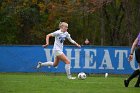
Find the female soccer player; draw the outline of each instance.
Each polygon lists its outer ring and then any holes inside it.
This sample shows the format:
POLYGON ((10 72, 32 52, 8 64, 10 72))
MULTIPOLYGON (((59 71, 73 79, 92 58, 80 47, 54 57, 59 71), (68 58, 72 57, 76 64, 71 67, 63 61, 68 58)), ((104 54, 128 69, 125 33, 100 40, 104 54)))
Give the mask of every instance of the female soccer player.
POLYGON ((43 66, 51 66, 56 67, 61 59, 65 64, 65 69, 67 74, 67 78, 70 79, 74 79, 77 77, 73 77, 71 76, 70 67, 70 62, 68 58, 67 58, 63 52, 63 42, 64 42, 66 38, 72 43, 79 47, 82 47, 71 38, 69 33, 67 32, 68 26, 69 25, 65 22, 60 22, 59 27, 60 29, 54 32, 47 35, 46 38, 46 44, 42 46, 44 47, 47 47, 49 44, 49 38, 51 37, 55 37, 55 40, 53 49, 53 53, 55 57, 55 58, 54 62, 47 62, 41 63, 43 62, 38 62, 37 68, 39 68, 43 66))
POLYGON ((125 87, 128 87, 129 83, 134 77, 138 76, 138 79, 137 82, 136 82, 135 87, 140 87, 139 84, 140 84, 140 32, 134 42, 133 43, 131 48, 131 52, 129 56, 129 61, 132 61, 133 58, 133 54, 135 49, 135 57, 136 57, 136 61, 137 61, 139 67, 137 70, 135 70, 128 79, 124 80, 124 85, 125 85, 125 87), (139 75, 139 76, 138 75, 139 75))

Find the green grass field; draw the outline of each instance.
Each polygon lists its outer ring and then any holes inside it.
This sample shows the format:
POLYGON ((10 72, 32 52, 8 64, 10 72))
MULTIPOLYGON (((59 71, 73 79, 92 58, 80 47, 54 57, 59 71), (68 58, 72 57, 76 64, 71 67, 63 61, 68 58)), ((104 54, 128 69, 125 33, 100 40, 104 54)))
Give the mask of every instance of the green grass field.
MULTIPOLYGON (((113 75, 108 77, 109 78, 104 78, 104 75, 92 75, 87 77, 86 80, 77 80, 79 79, 73 80, 68 80, 65 75, 66 74, 54 74, 36 73, 0 73, 0 93, 138 93, 140 92, 140 88, 137 88, 133 87, 136 80, 136 78, 132 81, 131 82, 128 88, 125 88, 123 84, 123 80, 128 76, 113 75)), ((76 77, 76 74, 75 75, 76 77)))

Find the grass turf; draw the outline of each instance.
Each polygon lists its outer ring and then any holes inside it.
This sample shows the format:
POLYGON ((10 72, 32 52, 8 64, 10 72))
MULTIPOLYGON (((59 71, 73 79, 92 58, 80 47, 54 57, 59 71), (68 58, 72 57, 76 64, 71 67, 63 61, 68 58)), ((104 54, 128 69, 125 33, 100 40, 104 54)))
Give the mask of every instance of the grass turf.
POLYGON ((87 80, 81 80, 75 79, 77 80, 68 80, 65 75, 66 74, 56 74, 58 75, 51 74, 33 73, 0 73, 0 93, 139 93, 140 89, 140 88, 137 88, 133 87, 136 80, 136 78, 133 80, 131 82, 128 88, 125 88, 123 84, 123 80, 127 77, 125 76, 118 76, 120 75, 112 76, 109 75, 109 77, 105 79, 103 75, 95 75, 89 76, 85 79, 87 80))

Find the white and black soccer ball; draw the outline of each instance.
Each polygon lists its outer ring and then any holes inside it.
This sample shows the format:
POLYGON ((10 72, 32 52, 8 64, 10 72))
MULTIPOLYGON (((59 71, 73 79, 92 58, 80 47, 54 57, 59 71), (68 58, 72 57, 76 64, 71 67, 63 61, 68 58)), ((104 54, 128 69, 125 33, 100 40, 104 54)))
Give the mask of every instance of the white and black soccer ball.
POLYGON ((84 72, 80 72, 78 75, 78 79, 82 79, 82 80, 86 79, 86 74, 84 72))

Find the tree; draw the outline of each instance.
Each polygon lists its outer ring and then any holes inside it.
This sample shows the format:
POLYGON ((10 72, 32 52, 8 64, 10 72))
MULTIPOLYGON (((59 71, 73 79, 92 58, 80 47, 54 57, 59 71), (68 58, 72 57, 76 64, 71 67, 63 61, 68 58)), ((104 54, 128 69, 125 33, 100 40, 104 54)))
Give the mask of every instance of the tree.
MULTIPOLYGON (((102 45, 117 46, 124 45, 122 46, 130 45, 137 35, 140 28, 139 24, 140 14, 140 1, 138 0, 0 0, 0 44, 43 44, 45 41, 45 35, 49 33, 58 29, 58 25, 61 21, 65 21, 69 23, 69 33, 72 34, 72 38, 76 40, 79 43, 83 44, 84 40, 87 38, 90 40, 91 44, 98 45, 102 45)), ((52 40, 49 41, 53 41, 53 38, 52 40)), ((70 43, 65 43, 68 44, 70 43)))

